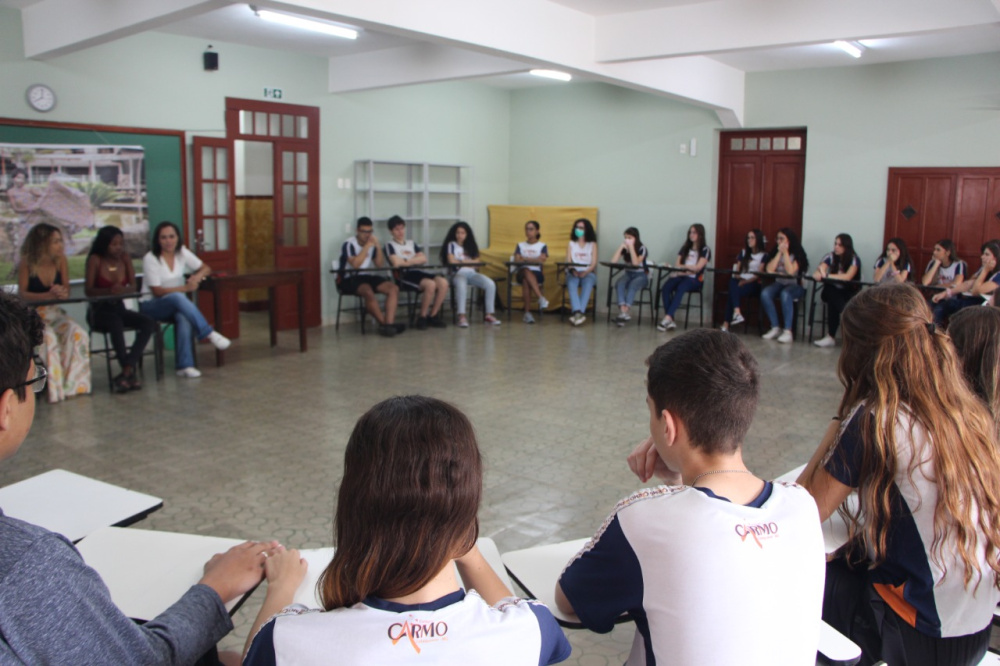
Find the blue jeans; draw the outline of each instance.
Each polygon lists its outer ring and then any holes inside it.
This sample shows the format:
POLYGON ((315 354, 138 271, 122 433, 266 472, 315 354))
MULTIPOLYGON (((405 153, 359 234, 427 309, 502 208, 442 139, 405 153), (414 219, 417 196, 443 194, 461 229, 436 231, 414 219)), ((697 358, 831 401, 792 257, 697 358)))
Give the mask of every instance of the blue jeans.
POLYGON ((630 270, 625 272, 623 276, 616 281, 615 286, 618 298, 618 304, 631 307, 637 293, 648 285, 649 281, 648 275, 643 271, 634 271, 630 270))
POLYGON ((567 286, 570 297, 571 310, 573 313, 580 312, 585 312, 589 303, 591 293, 596 283, 596 274, 592 272, 581 278, 576 276, 571 273, 567 273, 567 286))
POLYGON ((194 358, 191 340, 193 327, 199 339, 207 338, 213 331, 195 304, 182 293, 175 292, 140 303, 140 312, 158 321, 173 322, 175 326, 175 367, 179 370, 194 366, 194 358))
POLYGON ((672 319, 676 311, 680 306, 684 295, 690 291, 700 291, 703 283, 699 280, 690 276, 681 276, 668 279, 662 288, 661 293, 665 314, 672 319))
POLYGON ((761 285, 757 279, 742 285, 739 284, 740 278, 734 277, 730 279, 728 297, 724 320, 727 324, 732 321, 734 310, 741 307, 741 302, 743 298, 753 295, 759 295, 761 291, 761 285))
POLYGON ((794 301, 802 298, 805 293, 805 288, 797 284, 781 284, 776 282, 764 288, 761 293, 761 304, 772 327, 781 327, 774 302, 776 297, 780 297, 784 324, 783 328, 790 330, 794 327, 794 301))
POLYGON ((983 297, 960 295, 950 298, 944 299, 938 303, 933 305, 933 318, 936 324, 943 325, 949 317, 965 307, 976 306, 981 306, 983 302, 983 297))

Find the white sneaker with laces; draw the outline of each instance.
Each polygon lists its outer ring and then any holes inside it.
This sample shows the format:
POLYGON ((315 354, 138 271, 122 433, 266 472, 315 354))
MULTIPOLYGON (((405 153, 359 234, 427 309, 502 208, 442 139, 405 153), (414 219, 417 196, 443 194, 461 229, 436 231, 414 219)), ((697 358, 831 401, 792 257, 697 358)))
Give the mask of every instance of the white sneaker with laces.
POLYGON ((214 330, 208 337, 209 342, 219 350, 225 350, 229 348, 231 344, 231 340, 214 330))
POLYGON ((822 338, 815 341, 813 344, 818 347, 833 347, 836 343, 834 338, 829 335, 827 335, 822 338))
POLYGON ((745 320, 741 313, 734 313, 733 318, 730 325, 737 325, 744 322, 745 320))
POLYGON ((665 332, 668 328, 668 324, 670 323, 669 318, 665 317, 657 324, 657 330, 661 332, 665 332))
POLYGON ((576 317, 575 325, 578 326, 583 324, 586 320, 586 316, 582 313, 578 313, 576 317))
POLYGON ((458 328, 468 328, 469 324, 466 315, 460 315, 458 319, 458 328))
POLYGON ((524 323, 529 324, 534 324, 535 320, 531 313, 526 312, 523 317, 523 319, 524 323))
POLYGON ((543 310, 547 309, 549 305, 549 301, 543 296, 542 295, 539 299, 539 305, 542 310, 543 310))
POLYGON ((202 373, 198 369, 194 367, 186 367, 188 368, 183 368, 176 371, 177 376, 185 378, 197 378, 201 377, 202 373))
POLYGON ((773 340, 778 337, 782 333, 782 329, 778 327, 772 327, 769 331, 762 336, 763 339, 768 340, 773 340))
POLYGON ((793 341, 793 337, 792 332, 788 330, 784 330, 777 339, 777 343, 790 343, 793 341))

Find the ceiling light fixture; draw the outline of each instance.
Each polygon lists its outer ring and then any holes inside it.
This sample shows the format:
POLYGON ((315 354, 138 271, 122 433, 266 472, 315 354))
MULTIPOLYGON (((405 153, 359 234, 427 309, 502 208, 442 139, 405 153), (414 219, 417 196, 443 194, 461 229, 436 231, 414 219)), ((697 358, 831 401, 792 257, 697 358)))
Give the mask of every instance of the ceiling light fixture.
POLYGON ((865 51, 865 47, 858 42, 854 41, 836 40, 834 45, 855 58, 860 58, 865 51))
POLYGON ((535 69, 530 70, 530 74, 536 76, 553 79, 566 82, 571 81, 572 77, 569 73, 554 70, 544 69, 535 69))
POLYGON ((358 30, 321 21, 265 10, 258 10, 255 6, 250 5, 256 16, 266 21, 288 26, 352 40, 357 38, 358 30))

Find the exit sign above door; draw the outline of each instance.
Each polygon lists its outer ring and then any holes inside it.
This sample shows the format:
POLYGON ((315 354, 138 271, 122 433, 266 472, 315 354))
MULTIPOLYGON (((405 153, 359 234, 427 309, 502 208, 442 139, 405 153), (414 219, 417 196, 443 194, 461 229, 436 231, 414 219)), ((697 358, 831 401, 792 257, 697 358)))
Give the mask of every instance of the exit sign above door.
POLYGON ((271 88, 265 87, 263 90, 265 99, 282 99, 283 95, 283 92, 281 88, 271 88))

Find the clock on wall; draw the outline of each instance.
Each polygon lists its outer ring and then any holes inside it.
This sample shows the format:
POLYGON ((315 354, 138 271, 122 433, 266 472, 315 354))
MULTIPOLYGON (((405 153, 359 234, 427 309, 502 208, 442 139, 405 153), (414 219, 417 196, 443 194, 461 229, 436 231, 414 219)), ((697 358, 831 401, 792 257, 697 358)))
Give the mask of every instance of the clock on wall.
POLYGON ((29 105, 38 112, 47 112, 52 110, 56 104, 56 96, 52 89, 46 85, 42 84, 33 84, 26 89, 26 99, 29 105))

